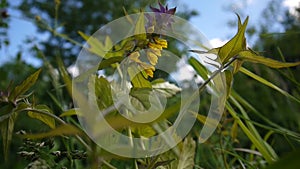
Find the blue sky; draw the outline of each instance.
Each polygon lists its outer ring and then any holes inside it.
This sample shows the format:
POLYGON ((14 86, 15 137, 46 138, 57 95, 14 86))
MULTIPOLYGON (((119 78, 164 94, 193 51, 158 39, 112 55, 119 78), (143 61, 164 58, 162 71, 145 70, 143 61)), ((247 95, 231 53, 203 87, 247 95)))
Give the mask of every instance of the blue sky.
MULTIPOLYGON (((230 19, 236 21, 236 16, 234 12, 242 10, 245 16, 250 16, 249 25, 253 25, 258 22, 262 11, 270 0, 200 0, 168 0, 169 7, 177 6, 178 10, 184 10, 185 8, 192 9, 198 11, 200 15, 192 18, 190 21, 193 24, 209 39, 214 46, 218 46, 223 44, 235 34, 236 30, 228 27, 227 23, 230 19), (182 5, 185 4, 186 6, 182 5)), ((8 9, 8 12, 12 15, 10 24, 10 28, 8 33, 11 44, 9 48, 1 48, 0 55, 0 65, 5 61, 9 61, 11 57, 15 56, 19 49, 26 49, 26 46, 24 42, 25 38, 31 38, 36 37, 36 29, 30 21, 26 21, 22 19, 21 14, 17 11, 12 9, 8 9)), ((299 4, 300 0, 283 0, 282 6, 291 7, 295 6, 299 4)), ((30 62, 33 64, 38 65, 38 62, 34 60, 30 57, 24 57, 26 61, 30 62)), ((15 4, 19 1, 11 1, 15 4)), ((46 39, 43 35, 39 37, 46 39)), ((245 17, 241 18, 245 20, 245 17)))

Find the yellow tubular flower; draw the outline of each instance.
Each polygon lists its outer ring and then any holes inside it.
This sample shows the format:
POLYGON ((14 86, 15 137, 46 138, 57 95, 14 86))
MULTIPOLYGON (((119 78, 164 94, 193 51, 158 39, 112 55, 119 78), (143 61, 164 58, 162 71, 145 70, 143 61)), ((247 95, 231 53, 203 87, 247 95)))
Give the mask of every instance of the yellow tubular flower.
POLYGON ((134 52, 130 54, 129 57, 130 59, 138 63, 140 63, 141 62, 139 58, 140 56, 139 52, 134 52))
POLYGON ((152 51, 151 52, 158 56, 161 56, 161 50, 157 49, 148 49, 152 51))
POLYGON ((147 57, 149 61, 152 65, 156 65, 158 60, 158 59, 157 55, 156 55, 150 51, 147 51, 147 57))
POLYGON ((163 47, 161 48, 167 48, 167 44, 168 45, 166 40, 165 39, 157 38, 159 37, 154 37, 154 39, 155 43, 161 46, 163 47))
POLYGON ((157 44, 150 42, 149 41, 148 45, 151 49, 155 49, 162 50, 162 46, 159 44, 157 44))
POLYGON ((155 71, 155 67, 146 63, 142 62, 141 61, 140 65, 144 70, 148 76, 153 77, 153 73, 154 75, 153 71, 155 71))

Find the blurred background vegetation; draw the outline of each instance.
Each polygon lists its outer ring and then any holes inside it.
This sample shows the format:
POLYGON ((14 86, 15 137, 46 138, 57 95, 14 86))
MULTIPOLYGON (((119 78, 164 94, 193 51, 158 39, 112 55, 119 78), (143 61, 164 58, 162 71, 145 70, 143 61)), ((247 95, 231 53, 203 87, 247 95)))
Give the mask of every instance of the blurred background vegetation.
MULTIPOLYGON (((66 90, 62 80, 55 71, 58 66, 57 57, 62 58, 64 63, 67 67, 73 65, 80 50, 80 46, 73 44, 70 38, 80 43, 84 43, 83 39, 78 35, 77 31, 82 31, 87 34, 91 35, 101 26, 117 18, 124 16, 123 6, 129 14, 155 4, 157 0, 142 0, 110 1, 100 0, 96 1, 70 0, 61 1, 33 0, 22 0, 17 8, 27 20, 33 20, 41 34, 47 34, 47 40, 40 43, 32 42, 31 38, 26 43, 30 44, 30 53, 23 53, 22 49, 11 61, 0 64, 0 90, 6 90, 10 82, 17 84, 39 68, 23 61, 23 57, 35 57, 43 62, 42 66, 43 71, 34 89, 34 102, 45 104, 53 110, 57 115, 73 106, 70 96, 66 95, 66 90), (57 28, 54 30, 49 29, 48 24, 57 28)), ((265 8, 258 23, 249 27, 247 35, 257 37, 253 49, 260 52, 267 57, 282 61, 295 62, 300 60, 300 7, 293 14, 288 11, 278 12, 283 10, 279 0, 272 0, 265 8), (285 29, 280 32, 273 32, 272 27, 275 23, 280 25, 285 29)), ((235 75, 233 88, 265 117, 270 121, 295 132, 300 132, 300 104, 283 96, 278 92, 242 74, 235 75)), ((220 168, 227 167, 218 162, 220 152, 216 147, 231 150, 236 147, 251 147, 251 143, 243 133, 239 132, 235 141, 229 134, 220 136, 222 132, 230 132, 232 128, 230 124, 231 117, 226 112, 221 122, 222 126, 208 142, 197 146, 196 164, 204 168, 220 168)), ((274 70, 260 65, 246 64, 248 69, 270 81, 297 98, 300 98, 300 66, 287 69, 274 70)), ((50 149, 63 151, 72 150, 83 150, 73 153, 78 155, 78 159, 85 158, 84 149, 81 145, 75 144, 73 139, 66 140, 62 139, 49 139, 45 141, 47 145, 38 150, 44 157, 50 159, 53 163, 60 161, 61 167, 68 163, 63 155, 57 156, 49 154, 50 149), (53 145, 58 146, 53 149, 53 145)), ((21 137, 14 136, 10 150, 9 163, 5 165, 2 147, 0 145, 0 168, 25 168, 31 160, 17 153, 24 149, 30 149, 30 141, 26 142, 21 137)), ((300 148, 299 142, 282 135, 269 133, 268 141, 279 156, 283 156, 287 153, 300 148)), ((7 31, 10 27, 11 15, 6 11, 11 5, 9 1, 1 0, 0 9, 0 48, 10 45, 7 31)), ((45 131, 49 128, 36 120, 29 119, 26 115, 20 115, 15 127, 16 132, 22 130, 30 132, 38 132, 45 131)), ((198 14, 196 11, 187 10, 177 14, 187 20, 198 14)), ((251 120, 259 124, 265 124, 261 117, 252 112, 248 112, 251 120)), ((257 127, 262 136, 267 135, 269 130, 263 127, 257 127)), ((66 121, 76 121, 76 118, 70 118, 66 121)), ((114 164, 120 165, 117 159, 114 164)), ((246 15, 241 10, 241 16, 246 15)), ((234 26, 229 23, 229 27, 234 26)))

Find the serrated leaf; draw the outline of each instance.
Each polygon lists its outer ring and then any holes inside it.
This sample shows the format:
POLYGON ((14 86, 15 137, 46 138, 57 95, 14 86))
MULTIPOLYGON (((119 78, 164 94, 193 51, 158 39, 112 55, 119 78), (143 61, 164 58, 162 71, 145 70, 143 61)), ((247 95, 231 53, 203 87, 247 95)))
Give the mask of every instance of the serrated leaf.
MULTIPOLYGON (((28 113, 27 113, 29 117, 36 119, 41 121, 47 125, 51 128, 55 128, 55 120, 54 118, 44 114, 38 113, 40 112, 32 111, 28 111, 28 113)), ((53 113, 49 107, 45 105, 38 105, 34 108, 40 111, 42 111, 46 112, 50 114, 54 114, 53 113)))
POLYGON ((174 96, 175 94, 181 91, 181 88, 180 88, 175 85, 168 82, 163 82, 161 83, 157 83, 153 85, 152 86, 153 90, 154 90, 162 94, 167 98, 174 96))
POLYGON ((195 141, 191 138, 189 137, 184 140, 182 150, 180 154, 178 165, 177 169, 193 169, 194 167, 194 160, 196 145, 195 141))
POLYGON ((239 54, 239 59, 250 62, 263 64, 269 67, 274 68, 284 68, 291 67, 295 66, 300 65, 300 62, 290 63, 277 61, 272 59, 257 55, 256 53, 250 50, 245 50, 247 51, 241 51, 239 54))
POLYGON ((38 139, 51 137, 58 136, 69 135, 73 135, 82 134, 82 131, 76 127, 70 124, 63 124, 49 131, 44 133, 34 134, 28 134, 22 135, 22 137, 32 139, 38 139))
MULTIPOLYGON (((220 47, 218 54, 220 58, 222 63, 225 63, 235 56, 240 52, 244 50, 246 50, 246 46, 245 31, 247 26, 248 20, 249 17, 247 17, 243 24, 239 26, 237 34, 229 41, 224 45, 225 46, 220 47)), ((239 22, 240 24, 240 19, 239 22)))
POLYGON ((35 83, 38 78, 39 75, 41 71, 41 69, 39 69, 39 70, 32 74, 23 81, 20 85, 16 86, 9 97, 9 100, 13 101, 17 99, 17 97, 18 97, 23 94, 27 92, 35 83))
POLYGON ((10 115, 0 122, 0 128, 3 144, 3 146, 4 158, 6 162, 8 159, 9 151, 9 147, 12 139, 12 135, 13 133, 15 120, 17 117, 17 113, 15 112, 13 112, 13 107, 11 104, 1 107, 0 112, 0 113, 6 115, 10 115))

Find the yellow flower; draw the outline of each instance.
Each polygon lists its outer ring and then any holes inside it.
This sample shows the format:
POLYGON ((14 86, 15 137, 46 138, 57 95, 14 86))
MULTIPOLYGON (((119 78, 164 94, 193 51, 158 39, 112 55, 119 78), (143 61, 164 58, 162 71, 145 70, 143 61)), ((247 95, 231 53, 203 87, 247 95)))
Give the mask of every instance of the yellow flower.
POLYGON ((158 44, 150 42, 149 41, 148 46, 152 49, 157 49, 162 50, 162 46, 158 44))
POLYGON ((157 38, 159 37, 154 37, 154 39, 155 43, 159 45, 163 48, 167 48, 168 43, 167 42, 165 39, 157 38))
POLYGON ((130 59, 138 63, 140 63, 141 62, 139 58, 140 56, 139 52, 134 52, 130 54, 129 57, 130 59))
POLYGON ((152 65, 156 65, 158 60, 158 59, 157 55, 150 51, 147 51, 147 57, 149 61, 152 65))
POLYGON ((157 49, 149 49, 151 52, 158 56, 161 56, 161 50, 157 49))
POLYGON ((142 62, 141 61, 140 65, 144 70, 148 76, 153 77, 153 73, 154 75, 153 71, 155 71, 155 67, 146 63, 142 62))

